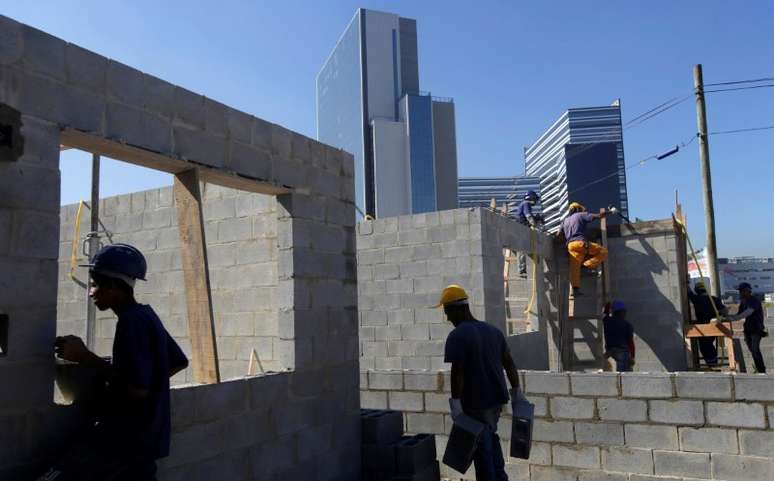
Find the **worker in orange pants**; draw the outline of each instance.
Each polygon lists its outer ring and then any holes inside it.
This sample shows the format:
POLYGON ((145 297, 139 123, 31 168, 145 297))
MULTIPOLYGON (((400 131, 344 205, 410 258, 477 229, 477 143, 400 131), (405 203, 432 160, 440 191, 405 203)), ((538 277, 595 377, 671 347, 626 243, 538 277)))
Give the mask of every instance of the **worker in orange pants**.
POLYGON ((588 241, 585 235, 585 229, 587 224, 601 217, 605 214, 592 214, 587 212, 584 206, 574 201, 569 207, 569 215, 562 221, 561 230, 565 239, 569 256, 570 279, 573 298, 581 295, 580 289, 581 265, 593 270, 607 259, 608 253, 607 249, 598 244, 588 241))

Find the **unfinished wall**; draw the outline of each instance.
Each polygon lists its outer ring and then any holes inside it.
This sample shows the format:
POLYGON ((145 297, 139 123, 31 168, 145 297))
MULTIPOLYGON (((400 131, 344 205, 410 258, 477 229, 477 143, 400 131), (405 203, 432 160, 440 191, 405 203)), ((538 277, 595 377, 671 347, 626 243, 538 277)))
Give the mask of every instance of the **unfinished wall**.
POLYGON ((200 96, 0 15, 0 104, 19 112, 24 147, 20 155, 0 156, 0 271, 15 273, 0 280, 0 311, 10 316, 8 356, 0 357, 0 448, 0 480, 29 480, 61 450, 77 420, 75 409, 53 405, 54 363, 52 347, 56 330, 57 276, 60 241, 58 160, 60 143, 175 174, 195 169, 204 181, 261 194, 276 195, 278 341, 276 355, 292 372, 174 391, 172 408, 175 430, 171 456, 160 473, 160 479, 276 479, 359 480, 359 418, 353 160, 351 155, 200 96), (213 469, 226 471, 230 476, 213 475, 213 469), (263 462, 264 453, 274 458, 263 462))
MULTIPOLYGON (((746 481, 774 479, 774 379, 767 376, 693 373, 663 374, 629 373, 557 373, 526 371, 520 374, 526 395, 537 406, 531 457, 527 461, 509 458, 506 468, 511 479, 540 481, 551 480, 574 481, 700 481, 707 480, 746 481)), ((443 456, 451 425, 448 404, 450 380, 448 371, 435 373, 370 371, 361 375, 361 405, 366 408, 390 408, 404 411, 407 432, 435 433, 439 458, 443 456)), ((511 418, 507 410, 498 425, 506 454, 509 446, 511 418)), ((475 480, 472 467, 463 477, 442 464, 446 477, 475 480)))
MULTIPOLYGON (((256 351, 260 364, 259 369, 277 371, 286 367, 275 353, 278 336, 277 288, 278 282, 277 247, 277 210, 275 197, 236 191, 211 184, 204 187, 204 214, 220 370, 223 379, 246 375, 252 350, 256 351)), ((139 302, 150 304, 159 315, 167 329, 189 356, 190 349, 182 268, 180 262, 180 241, 172 191, 171 187, 106 198, 99 203, 102 223, 112 234, 113 242, 124 242, 137 246, 145 255, 149 265, 148 282, 139 282, 136 287, 139 302)), ((57 309, 57 335, 73 334, 85 337, 86 290, 71 278, 71 251, 78 204, 62 207, 60 219, 59 290, 57 309)), ((116 319, 112 312, 106 311, 97 315, 96 350, 99 355, 111 354, 116 319)), ((89 229, 89 212, 85 207, 81 219, 80 242, 84 240, 89 229)), ((173 378, 174 383, 192 382, 191 367, 173 378)), ((73 275, 82 282, 87 279, 86 268, 78 268, 73 275)))

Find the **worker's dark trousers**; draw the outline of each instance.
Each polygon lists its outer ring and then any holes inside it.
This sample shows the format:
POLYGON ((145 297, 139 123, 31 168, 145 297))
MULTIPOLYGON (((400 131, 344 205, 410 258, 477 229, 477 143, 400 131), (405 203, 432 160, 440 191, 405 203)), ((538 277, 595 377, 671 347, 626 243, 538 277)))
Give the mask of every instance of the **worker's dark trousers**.
POLYGON ((717 365, 718 361, 717 357, 716 338, 712 337, 704 337, 698 339, 699 349, 701 353, 703 358, 708 365, 717 365))
POLYGON ((766 373, 766 368, 760 348, 761 340, 763 336, 760 332, 749 333, 745 332, 745 341, 752 355, 756 370, 759 373, 766 373))
POLYGON ((485 424, 485 428, 474 456, 474 463, 477 481, 509 481, 505 470, 505 466, 500 439, 497 433, 498 422, 501 412, 502 407, 498 406, 493 408, 484 410, 465 410, 465 413, 485 424))

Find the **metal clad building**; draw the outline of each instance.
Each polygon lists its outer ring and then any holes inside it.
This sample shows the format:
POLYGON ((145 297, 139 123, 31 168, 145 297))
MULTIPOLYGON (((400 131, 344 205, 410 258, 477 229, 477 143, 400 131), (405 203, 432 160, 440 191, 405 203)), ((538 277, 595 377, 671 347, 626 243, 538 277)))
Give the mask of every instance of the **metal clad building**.
POLYGON ((619 208, 624 215, 628 217, 628 204, 620 104, 616 102, 612 106, 569 109, 531 146, 525 150, 525 164, 526 176, 539 177, 542 196, 542 204, 546 225, 549 230, 555 231, 564 217, 570 202, 579 201, 592 211, 612 205, 619 208))
MULTIPOLYGON (((496 200, 498 207, 507 202, 509 209, 509 214, 513 215, 519 204, 529 190, 533 190, 540 195, 540 179, 535 177, 514 176, 516 177, 463 177, 459 179, 458 190, 459 208, 472 207, 489 207, 492 197, 496 200)), ((541 209, 537 208, 534 213, 539 213, 541 209)))

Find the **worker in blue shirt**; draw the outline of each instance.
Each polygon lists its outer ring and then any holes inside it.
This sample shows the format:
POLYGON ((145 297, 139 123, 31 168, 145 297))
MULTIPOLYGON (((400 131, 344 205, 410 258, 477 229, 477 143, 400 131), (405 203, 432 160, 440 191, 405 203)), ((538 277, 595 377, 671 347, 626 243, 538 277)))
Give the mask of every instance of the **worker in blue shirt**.
POLYGON ((761 339, 769 335, 765 327, 763 309, 761 302, 753 295, 752 286, 746 282, 742 282, 738 287, 741 300, 737 314, 725 316, 726 318, 733 321, 745 319, 744 326, 744 334, 745 342, 749 349, 753 359, 757 373, 766 373, 766 368, 760 347, 761 339))
MULTIPOLYGON (((533 208, 539 200, 539 195, 530 189, 526 194, 523 200, 518 207, 517 212, 517 221, 534 229, 538 229, 542 223, 542 216, 533 212, 533 208)), ((523 277, 527 276, 526 263, 526 254, 523 252, 519 252, 518 257, 518 263, 519 275, 523 277)))
POLYGON ((509 400, 504 371, 511 386, 511 403, 525 399, 519 385, 518 375, 505 338, 502 332, 492 325, 475 319, 470 311, 467 292, 458 285, 449 285, 443 290, 438 307, 443 307, 446 317, 455 326, 445 341, 445 362, 451 363, 451 394, 450 405, 452 420, 457 419, 463 412, 486 426, 473 458, 477 481, 508 481, 505 465, 497 429, 502 407, 509 400))
POLYGON ((107 361, 88 350, 81 339, 75 336, 58 337, 54 348, 58 357, 95 369, 105 384, 105 395, 97 409, 96 420, 56 465, 39 479, 62 481, 151 481, 155 480, 156 460, 169 454, 171 428, 169 378, 187 367, 188 361, 178 345, 170 336, 151 307, 137 302, 134 296, 135 281, 145 279, 147 267, 145 259, 138 249, 126 244, 112 244, 100 250, 89 265, 91 277, 89 295, 99 310, 111 310, 118 316, 111 361, 107 361))
POLYGON ((615 300, 610 306, 609 313, 603 319, 605 347, 605 358, 612 357, 616 363, 616 371, 623 372, 631 371, 635 356, 633 333, 633 327, 626 319, 626 306, 621 300, 615 300))

